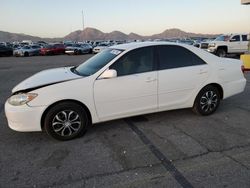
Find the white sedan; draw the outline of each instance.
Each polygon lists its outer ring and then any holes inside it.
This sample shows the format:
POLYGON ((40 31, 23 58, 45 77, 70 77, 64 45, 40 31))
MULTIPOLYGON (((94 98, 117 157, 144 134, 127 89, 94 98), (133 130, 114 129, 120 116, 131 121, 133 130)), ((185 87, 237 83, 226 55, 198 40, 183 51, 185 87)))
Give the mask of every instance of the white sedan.
POLYGON ((110 120, 138 115, 175 109, 188 108, 192 108, 197 113, 203 115, 209 115, 216 111, 219 105, 221 100, 244 91, 246 80, 242 71, 242 62, 238 60, 226 58, 220 58, 207 52, 189 45, 160 42, 145 42, 143 43, 132 43, 114 46, 108 48, 96 55, 77 67, 69 67, 46 70, 38 73, 25 80, 16 86, 12 91, 12 95, 5 104, 5 111, 8 121, 9 127, 17 131, 39 131, 44 130, 51 136, 60 140, 69 140, 81 136, 87 129, 89 125, 110 120))

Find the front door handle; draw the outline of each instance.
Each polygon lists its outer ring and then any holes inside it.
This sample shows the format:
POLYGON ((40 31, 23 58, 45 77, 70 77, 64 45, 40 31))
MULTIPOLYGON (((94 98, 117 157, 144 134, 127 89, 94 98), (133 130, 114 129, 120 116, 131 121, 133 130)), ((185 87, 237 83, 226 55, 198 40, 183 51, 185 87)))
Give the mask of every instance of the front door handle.
POLYGON ((204 74, 209 72, 205 69, 200 69, 199 75, 200 74, 204 74))

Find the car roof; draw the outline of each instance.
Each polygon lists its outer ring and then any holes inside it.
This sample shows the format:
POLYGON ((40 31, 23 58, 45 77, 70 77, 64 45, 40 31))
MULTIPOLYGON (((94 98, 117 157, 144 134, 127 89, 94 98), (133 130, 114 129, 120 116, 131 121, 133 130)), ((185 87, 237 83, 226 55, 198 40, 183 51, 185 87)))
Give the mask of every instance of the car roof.
POLYGON ((124 50, 130 50, 138 48, 150 46, 163 45, 171 45, 186 46, 185 44, 181 44, 177 43, 179 44, 172 42, 134 42, 130 43, 115 45, 108 48, 112 48, 124 50))

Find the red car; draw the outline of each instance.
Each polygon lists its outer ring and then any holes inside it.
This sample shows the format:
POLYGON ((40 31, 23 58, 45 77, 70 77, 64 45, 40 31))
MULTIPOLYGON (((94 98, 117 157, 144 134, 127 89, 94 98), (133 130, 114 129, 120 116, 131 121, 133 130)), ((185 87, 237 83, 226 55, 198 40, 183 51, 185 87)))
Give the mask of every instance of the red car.
POLYGON ((60 43, 56 44, 49 44, 49 45, 45 47, 40 49, 40 55, 51 55, 64 54, 65 52, 65 46, 63 44, 59 44, 60 43))

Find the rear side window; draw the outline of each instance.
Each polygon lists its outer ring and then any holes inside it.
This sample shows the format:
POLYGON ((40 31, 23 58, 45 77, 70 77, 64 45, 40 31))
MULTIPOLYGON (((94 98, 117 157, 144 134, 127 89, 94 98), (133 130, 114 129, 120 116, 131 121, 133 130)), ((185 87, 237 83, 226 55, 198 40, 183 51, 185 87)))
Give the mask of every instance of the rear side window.
POLYGON ((197 55, 185 48, 180 46, 171 45, 165 46, 158 46, 159 65, 159 69, 161 70, 168 69, 184 67, 191 66, 207 64, 201 59, 197 55))
POLYGON ((242 35, 242 41, 249 41, 247 39, 247 35, 242 35))

